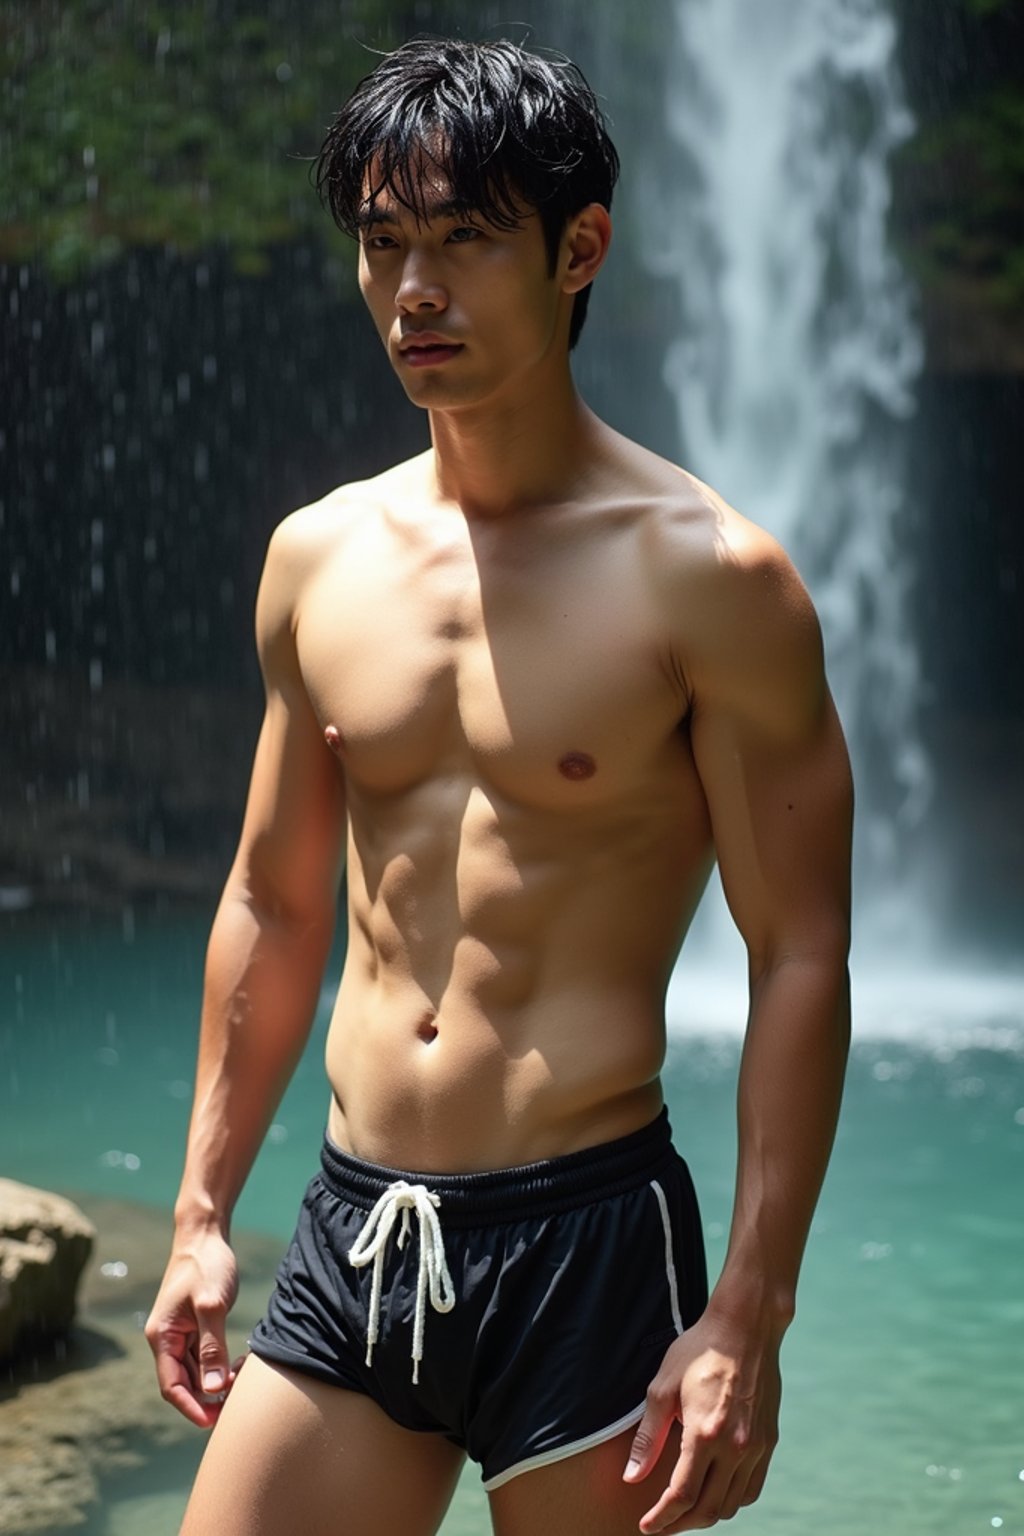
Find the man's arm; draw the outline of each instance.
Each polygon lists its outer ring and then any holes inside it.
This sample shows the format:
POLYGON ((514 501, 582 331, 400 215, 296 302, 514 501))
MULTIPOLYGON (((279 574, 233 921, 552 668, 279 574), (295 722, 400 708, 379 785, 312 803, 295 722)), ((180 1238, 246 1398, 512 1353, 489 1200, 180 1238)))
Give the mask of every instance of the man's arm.
POLYGON ((257 602, 255 631, 267 698, 239 845, 215 916, 207 952, 196 1082, 183 1177, 175 1208, 175 1235, 169 1264, 146 1329, 163 1395, 192 1422, 207 1427, 220 1408, 201 1399, 230 1385, 231 1377, 225 1341, 225 1319, 237 1291, 237 1272, 228 1241, 232 1211, 277 1105, 308 1038, 334 929, 338 883, 344 854, 345 808, 341 774, 323 740, 300 676, 294 638, 294 608, 310 550, 298 516, 283 523, 271 541, 257 602))
POLYGON ((824 675, 819 627, 809 599, 787 558, 769 538, 750 528, 720 562, 691 616, 693 636, 687 657, 693 751, 708 803, 725 894, 749 956, 750 1012, 739 1078, 737 1186, 727 1256, 703 1318, 666 1354, 633 1447, 640 1464, 627 1475, 638 1480, 651 1470, 674 1420, 683 1422, 682 1450, 671 1481, 640 1525, 644 1532, 677 1532, 706 1526, 759 1496, 776 1438, 780 1383, 777 1353, 793 1313, 799 1265, 834 1137, 849 1040, 848 942, 852 790, 845 744, 824 675))

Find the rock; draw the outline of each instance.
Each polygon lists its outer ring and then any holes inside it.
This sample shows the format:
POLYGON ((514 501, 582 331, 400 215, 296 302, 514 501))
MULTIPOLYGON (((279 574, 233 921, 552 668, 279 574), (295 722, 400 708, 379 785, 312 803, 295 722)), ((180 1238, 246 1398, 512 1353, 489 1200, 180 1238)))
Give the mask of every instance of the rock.
POLYGON ((0 1178, 0 1362, 8 1362, 31 1346, 66 1333, 74 1320, 78 1284, 95 1239, 95 1229, 78 1208, 64 1197, 0 1178))
MULTIPOLYGON (((180 1518, 206 1436, 165 1403, 158 1392, 152 1357, 141 1328, 157 1290, 169 1248, 172 1220, 170 1211, 82 1195, 81 1200, 97 1231, 96 1246, 80 1287, 80 1311, 70 1335, 51 1355, 0 1366, 0 1532, 7 1536, 52 1536, 82 1524, 98 1500, 115 1509, 120 1478, 146 1476, 180 1518)), ((233 1244, 240 1266, 239 1297, 229 1321, 229 1352, 234 1359, 265 1306, 285 1240, 234 1231, 233 1244)), ((147 1531, 149 1523, 116 1528, 147 1531)))

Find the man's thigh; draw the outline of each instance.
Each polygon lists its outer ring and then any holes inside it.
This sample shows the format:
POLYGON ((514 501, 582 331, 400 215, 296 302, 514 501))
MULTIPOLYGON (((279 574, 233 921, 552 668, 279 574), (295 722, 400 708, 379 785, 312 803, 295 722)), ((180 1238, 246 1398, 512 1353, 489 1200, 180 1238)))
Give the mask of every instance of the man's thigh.
POLYGON ((370 1398, 267 1363, 250 1354, 232 1389, 201 1463, 180 1536, 314 1536, 380 1536, 384 1532, 401 1532, 403 1536, 432 1536, 440 1524, 455 1487, 464 1455, 440 1436, 407 1430, 394 1423, 370 1398))
POLYGON ((495 1536, 536 1536, 543 1531, 563 1536, 637 1536, 640 1519, 655 1503, 667 1485, 681 1447, 677 1425, 671 1432, 655 1470, 639 1485, 625 1484, 622 1480, 636 1426, 602 1445, 515 1477, 489 1494, 495 1536))

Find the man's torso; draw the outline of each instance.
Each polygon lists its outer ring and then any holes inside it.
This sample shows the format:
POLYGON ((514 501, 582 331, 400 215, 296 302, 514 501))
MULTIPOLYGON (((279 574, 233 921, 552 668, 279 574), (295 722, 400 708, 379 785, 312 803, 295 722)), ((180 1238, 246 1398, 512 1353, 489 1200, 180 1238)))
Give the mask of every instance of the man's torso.
POLYGON ((667 539, 690 541, 698 567, 728 509, 711 504, 707 487, 609 433, 614 444, 580 500, 482 523, 428 493, 429 455, 305 509, 311 558, 295 604, 296 644, 304 687, 345 783, 348 811, 349 948, 325 1053, 333 1095, 329 1131, 334 1141, 368 1160, 428 1171, 501 1167, 561 1154, 627 1133, 652 1119, 660 1105, 664 987, 712 862, 709 816, 689 744, 687 691, 662 578, 667 539))

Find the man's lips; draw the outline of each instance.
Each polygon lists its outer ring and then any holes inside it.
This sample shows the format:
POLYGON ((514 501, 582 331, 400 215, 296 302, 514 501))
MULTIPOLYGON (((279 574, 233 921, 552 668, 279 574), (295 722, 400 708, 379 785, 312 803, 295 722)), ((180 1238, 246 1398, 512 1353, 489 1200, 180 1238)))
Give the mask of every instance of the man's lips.
POLYGON ((413 366, 423 366, 441 363, 456 355, 462 348, 462 344, 453 342, 441 336, 430 333, 421 333, 414 336, 407 336, 399 343, 399 351, 403 361, 413 366))

